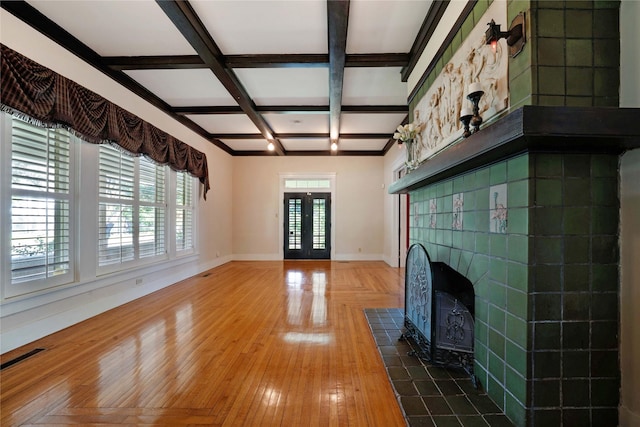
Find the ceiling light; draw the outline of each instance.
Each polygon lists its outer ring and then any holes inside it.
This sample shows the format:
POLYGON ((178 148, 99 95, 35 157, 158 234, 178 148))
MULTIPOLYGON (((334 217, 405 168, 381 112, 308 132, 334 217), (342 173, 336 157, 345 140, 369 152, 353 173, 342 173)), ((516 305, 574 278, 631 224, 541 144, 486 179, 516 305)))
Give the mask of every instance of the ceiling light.
POLYGON ((273 143, 271 142, 269 142, 267 147, 269 151, 274 151, 275 147, 273 143))
POLYGON ((337 142, 332 142, 331 146, 331 150, 333 151, 337 151, 338 147, 338 146, 337 142))

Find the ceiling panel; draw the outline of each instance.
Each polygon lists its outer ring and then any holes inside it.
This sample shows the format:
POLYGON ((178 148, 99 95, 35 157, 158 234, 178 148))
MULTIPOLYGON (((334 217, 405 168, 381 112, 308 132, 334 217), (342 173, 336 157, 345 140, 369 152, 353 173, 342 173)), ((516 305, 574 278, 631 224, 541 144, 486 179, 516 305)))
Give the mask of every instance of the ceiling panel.
POLYGON ((224 55, 241 54, 269 54, 280 53, 299 54, 327 53, 327 27, 326 2, 321 0, 281 0, 259 1, 218 0, 214 1, 194 0, 190 2, 224 55))
POLYGON ((88 1, 38 0, 28 0, 30 4, 92 49, 102 56, 178 55, 192 55, 196 53, 193 49, 153 0, 129 1, 97 0, 88 1))
POLYGON ((264 117, 270 125, 272 129, 275 133, 299 133, 303 132, 310 133, 329 133, 329 116, 326 112, 320 114, 263 114, 264 117))
POLYGON ((232 149, 236 151, 267 151, 268 142, 263 139, 223 139, 221 141, 232 149))
POLYGON ((391 129, 395 129, 402 121, 406 116, 406 114, 353 114, 342 114, 340 122, 340 133, 382 133, 387 132, 391 129))
POLYGON ((286 150, 291 151, 326 151, 330 149, 330 143, 328 138, 306 138, 304 139, 281 139, 281 141, 286 150))
POLYGON ((324 68, 264 68, 260 69, 236 69, 235 72, 244 87, 257 105, 328 105, 328 69, 324 68))
POLYGON ((406 83, 400 81, 400 67, 380 67, 358 68, 349 67, 345 69, 343 93, 342 102, 347 105, 373 105, 377 104, 396 105, 406 105, 407 101, 407 88, 406 83))
POLYGON ((233 154, 244 151, 267 153, 267 140, 256 135, 272 133, 296 138, 279 138, 282 146, 276 145, 277 155, 287 155, 287 151, 317 151, 324 155, 332 155, 329 138, 315 138, 339 130, 339 149, 355 154, 359 149, 384 155, 388 140, 406 117, 408 87, 401 80, 401 70, 407 64, 409 73, 418 58, 411 47, 427 45, 430 31, 420 31, 424 22, 435 22, 447 35, 452 28, 452 18, 440 23, 442 7, 430 9, 434 0, 350 0, 347 20, 340 0, 125 0, 29 0, 1 2, 1 6, 171 116, 192 122, 189 127, 205 138, 223 134, 238 134, 240 139, 222 139, 233 154), (345 134, 382 134, 389 138, 354 140, 345 134), (390 113, 388 106, 402 106, 405 111, 390 113), (38 11, 52 20, 42 19, 38 11), (349 66, 343 68, 343 58, 349 66))
POLYGON ((187 69, 185 70, 129 70, 124 72, 143 86, 172 106, 176 106, 237 105, 235 100, 215 77, 210 70, 202 69, 187 69))
POLYGON ((253 134, 260 133, 254 124, 247 116, 238 114, 218 114, 216 115, 187 115, 188 118, 196 123, 206 130, 207 132, 215 134, 226 133, 234 133, 241 134, 248 133, 253 134))
POLYGON ((339 150, 344 151, 378 151, 383 150, 388 141, 387 139, 341 139, 339 142, 339 150))
POLYGON ((347 54, 366 53, 388 53, 392 52, 405 53, 409 52, 432 2, 428 1, 403 0, 387 1, 360 1, 350 1, 349 22, 347 44, 347 54))

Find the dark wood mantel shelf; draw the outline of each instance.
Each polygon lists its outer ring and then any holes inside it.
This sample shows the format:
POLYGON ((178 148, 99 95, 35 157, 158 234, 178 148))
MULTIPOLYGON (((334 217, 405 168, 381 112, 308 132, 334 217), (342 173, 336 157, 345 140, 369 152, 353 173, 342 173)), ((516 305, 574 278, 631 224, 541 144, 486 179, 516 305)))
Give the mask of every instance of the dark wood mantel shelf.
POLYGON ((640 147, 640 108, 573 107, 525 106, 512 112, 467 138, 453 144, 422 164, 418 168, 392 184, 389 188, 389 193, 394 194, 406 193, 429 184, 526 152, 622 153, 627 150, 640 147))

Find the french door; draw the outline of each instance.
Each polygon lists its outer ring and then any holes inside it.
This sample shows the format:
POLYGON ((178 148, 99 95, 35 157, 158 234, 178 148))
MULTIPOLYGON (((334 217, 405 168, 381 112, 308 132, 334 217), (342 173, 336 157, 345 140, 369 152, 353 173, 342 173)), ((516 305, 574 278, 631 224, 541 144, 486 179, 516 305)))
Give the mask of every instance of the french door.
POLYGON ((308 193, 284 193, 284 210, 285 214, 284 229, 284 259, 330 259, 331 248, 330 242, 331 193, 308 193))

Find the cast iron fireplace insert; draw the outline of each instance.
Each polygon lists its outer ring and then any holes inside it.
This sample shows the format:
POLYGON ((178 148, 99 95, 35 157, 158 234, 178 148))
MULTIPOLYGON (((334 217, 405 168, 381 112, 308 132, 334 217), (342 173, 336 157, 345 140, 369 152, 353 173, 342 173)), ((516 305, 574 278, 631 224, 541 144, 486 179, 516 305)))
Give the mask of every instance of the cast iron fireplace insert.
POLYGON ((404 321, 405 331, 399 339, 410 339, 418 349, 409 353, 433 364, 449 368, 462 368, 469 374, 475 387, 477 387, 477 379, 473 373, 474 349, 474 316, 475 296, 472 283, 464 276, 443 262, 432 262, 424 246, 420 244, 413 244, 407 252, 405 278, 405 308, 404 321))

